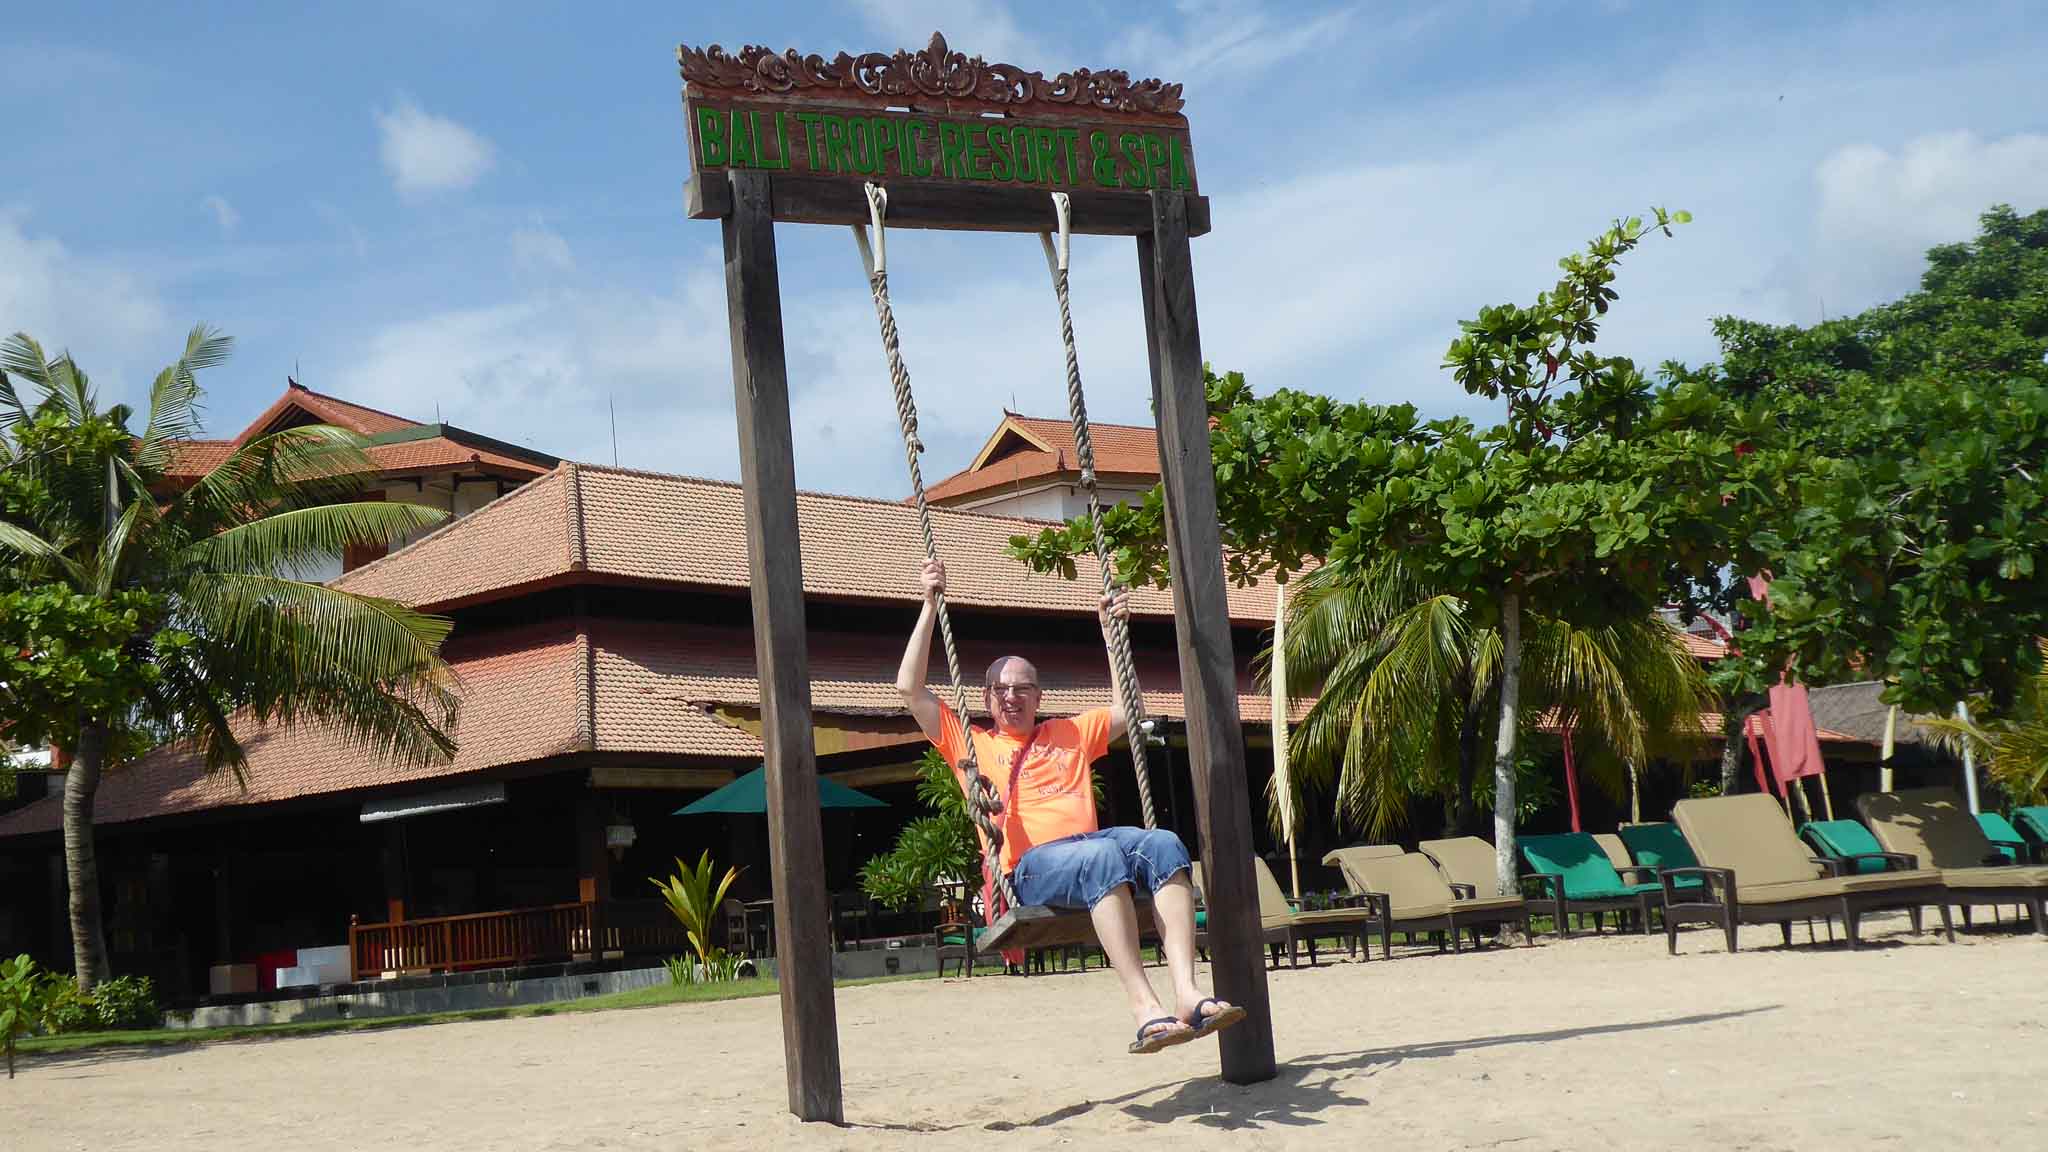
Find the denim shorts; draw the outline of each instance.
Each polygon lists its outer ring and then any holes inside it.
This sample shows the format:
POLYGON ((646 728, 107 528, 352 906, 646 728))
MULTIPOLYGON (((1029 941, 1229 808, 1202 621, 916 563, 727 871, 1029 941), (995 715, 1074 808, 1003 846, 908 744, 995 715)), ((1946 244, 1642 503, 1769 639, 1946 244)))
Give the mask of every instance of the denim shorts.
POLYGON ((1120 885, 1131 884, 1135 891, 1149 896, 1178 873, 1190 870, 1190 856, 1180 839, 1173 832, 1129 827, 1113 827, 1037 845, 1023 854, 1010 876, 1020 905, 1089 909, 1120 885))

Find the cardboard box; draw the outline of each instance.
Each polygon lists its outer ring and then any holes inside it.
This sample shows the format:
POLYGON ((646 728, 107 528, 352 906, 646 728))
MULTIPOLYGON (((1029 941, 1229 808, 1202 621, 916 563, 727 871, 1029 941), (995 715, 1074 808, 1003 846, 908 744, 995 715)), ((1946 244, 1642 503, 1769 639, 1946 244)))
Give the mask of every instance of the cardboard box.
POLYGON ((256 993, 259 989, 259 970, 255 964, 220 964, 209 967, 209 995, 217 996, 256 993))

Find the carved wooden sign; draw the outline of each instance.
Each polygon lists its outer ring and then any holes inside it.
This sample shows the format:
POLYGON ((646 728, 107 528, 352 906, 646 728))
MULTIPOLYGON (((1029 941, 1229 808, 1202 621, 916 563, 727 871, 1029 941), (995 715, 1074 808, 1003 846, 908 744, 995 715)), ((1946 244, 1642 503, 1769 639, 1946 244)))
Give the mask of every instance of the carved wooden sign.
POLYGON ((924 51, 822 57, 749 45, 734 57, 719 47, 679 47, 692 166, 699 174, 727 168, 891 184, 942 184, 1136 194, 1158 189, 1198 192, 1194 161, 1179 85, 1152 79, 1133 83, 1125 72, 1077 70, 1053 77, 952 51, 937 33, 924 51))

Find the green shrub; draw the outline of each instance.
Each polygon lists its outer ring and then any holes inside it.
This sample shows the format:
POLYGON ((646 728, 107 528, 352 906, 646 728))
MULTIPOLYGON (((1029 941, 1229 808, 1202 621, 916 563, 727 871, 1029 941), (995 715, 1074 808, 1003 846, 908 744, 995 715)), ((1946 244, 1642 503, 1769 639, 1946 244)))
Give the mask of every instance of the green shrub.
POLYGON ((25 953, 0 964, 0 1045, 4 1050, 9 1080, 14 1077, 16 1041, 39 1024, 44 983, 33 960, 25 953))
POLYGON ((80 993, 75 980, 67 974, 49 973, 44 980, 41 1001, 41 1031, 48 1034, 59 1034, 94 1031, 99 1027, 91 998, 80 993))
POLYGON ((124 976, 98 984, 91 994, 80 994, 74 979, 67 975, 52 973, 43 978, 40 999, 40 1028, 47 1034, 60 1034, 115 1030, 142 1030, 160 1027, 162 1015, 152 981, 146 977, 124 976))
POLYGON ((99 1028, 106 1030, 145 1030, 160 1027, 162 1020, 162 1012, 157 1002, 152 980, 147 977, 123 976, 97 985, 91 996, 94 1017, 99 1028))

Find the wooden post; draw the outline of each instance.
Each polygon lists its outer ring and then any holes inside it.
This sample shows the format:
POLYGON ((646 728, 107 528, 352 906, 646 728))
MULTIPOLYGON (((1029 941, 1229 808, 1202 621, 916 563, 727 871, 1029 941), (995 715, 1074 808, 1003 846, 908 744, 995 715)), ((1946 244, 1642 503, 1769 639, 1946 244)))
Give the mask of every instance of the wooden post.
POLYGON ((1253 848, 1242 729, 1215 495, 1185 193, 1155 190, 1151 193, 1153 229, 1137 241, 1165 501, 1180 664, 1204 878, 1215 994, 1246 1009, 1249 1019, 1219 1035, 1223 1079, 1237 1084, 1271 1080, 1277 1072, 1253 864, 1253 848))
POLYGON ((785 356, 769 181, 765 173, 730 172, 731 211, 722 222, 739 448, 748 541, 756 660, 761 699, 772 884, 789 1108, 801 1120, 844 1123, 832 980, 828 911, 807 667, 805 619, 785 356))

